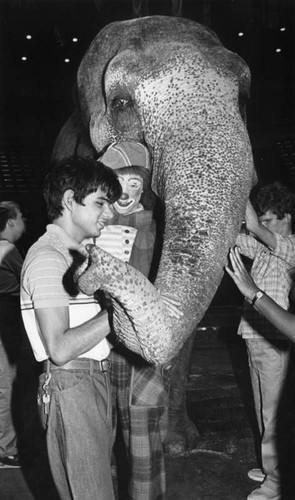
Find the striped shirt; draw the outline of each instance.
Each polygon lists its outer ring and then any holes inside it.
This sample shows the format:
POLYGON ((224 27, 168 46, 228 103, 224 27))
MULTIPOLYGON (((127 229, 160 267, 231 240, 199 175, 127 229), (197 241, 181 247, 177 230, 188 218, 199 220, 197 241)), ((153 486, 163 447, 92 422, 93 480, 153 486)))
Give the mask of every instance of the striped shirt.
MULTIPOLYGON (((251 275, 257 286, 266 293, 278 304, 286 310, 289 310, 289 295, 291 287, 293 283, 293 277, 295 262, 295 234, 285 237, 273 232, 276 240, 276 245, 274 249, 269 248, 251 236, 240 234, 237 239, 236 244, 240 249, 242 254, 253 260, 251 271, 251 275)), ((244 305, 242 318, 237 332, 244 338, 261 338, 261 336, 268 338, 287 338, 273 327, 252 305, 245 301, 244 305)))
MULTIPOLYGON (((69 307, 69 324, 70 328, 80 325, 93 317, 100 311, 100 307, 93 297, 85 295, 78 291, 73 283, 70 268, 73 263, 72 256, 57 235, 49 234, 47 231, 29 250, 23 266, 21 278, 21 306, 23 319, 27 334, 37 361, 42 361, 49 357, 46 351, 35 315, 35 309, 44 308, 69 307)), ((101 361, 109 355, 110 349, 107 340, 103 339, 96 346, 79 357, 85 357, 101 361)))
POLYGON ((107 225, 102 229, 100 236, 96 240, 96 245, 108 252, 117 258, 125 262, 129 262, 131 255, 132 249, 137 232, 137 229, 124 225, 107 225))

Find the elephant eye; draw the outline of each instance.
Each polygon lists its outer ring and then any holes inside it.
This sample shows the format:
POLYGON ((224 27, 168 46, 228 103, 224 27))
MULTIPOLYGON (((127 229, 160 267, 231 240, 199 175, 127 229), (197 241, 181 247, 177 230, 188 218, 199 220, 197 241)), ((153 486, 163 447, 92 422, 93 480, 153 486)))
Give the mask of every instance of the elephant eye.
POLYGON ((120 110, 124 109, 130 105, 130 101, 126 99, 122 98, 114 98, 112 102, 112 107, 118 110, 120 110))

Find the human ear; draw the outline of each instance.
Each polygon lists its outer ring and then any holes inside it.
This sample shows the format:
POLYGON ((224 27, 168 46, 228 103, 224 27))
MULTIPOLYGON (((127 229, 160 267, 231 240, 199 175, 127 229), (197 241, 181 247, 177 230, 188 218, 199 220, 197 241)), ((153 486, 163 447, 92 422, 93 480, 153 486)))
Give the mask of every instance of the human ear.
POLYGON ((67 190, 66 190, 63 196, 63 206, 69 210, 73 209, 72 208, 73 203, 74 199, 74 194, 73 190, 69 189, 67 190))
POLYGON ((14 227, 15 224, 14 219, 8 219, 7 222, 7 226, 12 227, 14 227))
POLYGON ((291 223, 291 214, 287 213, 285 213, 284 216, 284 220, 289 223, 291 223))

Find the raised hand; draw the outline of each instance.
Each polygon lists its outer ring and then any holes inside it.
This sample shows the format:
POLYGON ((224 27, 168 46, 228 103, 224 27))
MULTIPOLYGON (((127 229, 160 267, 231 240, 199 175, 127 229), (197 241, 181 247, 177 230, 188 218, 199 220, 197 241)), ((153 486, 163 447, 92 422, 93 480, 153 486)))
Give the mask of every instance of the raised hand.
POLYGON ((230 250, 229 257, 232 268, 232 270, 229 266, 225 266, 226 271, 231 277, 241 292, 247 299, 252 300, 255 295, 259 290, 255 283, 247 271, 241 259, 238 247, 232 247, 230 250))

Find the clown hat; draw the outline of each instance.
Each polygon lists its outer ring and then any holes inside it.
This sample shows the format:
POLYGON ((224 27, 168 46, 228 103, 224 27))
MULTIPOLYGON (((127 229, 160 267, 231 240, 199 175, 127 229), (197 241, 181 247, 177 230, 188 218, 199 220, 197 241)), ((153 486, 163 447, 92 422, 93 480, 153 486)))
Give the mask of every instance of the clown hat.
POLYGON ((150 170, 149 152, 148 152, 147 148, 140 143, 134 141, 114 143, 110 145, 103 155, 98 159, 107 166, 115 170, 116 169, 127 166, 139 166, 144 167, 150 170))

